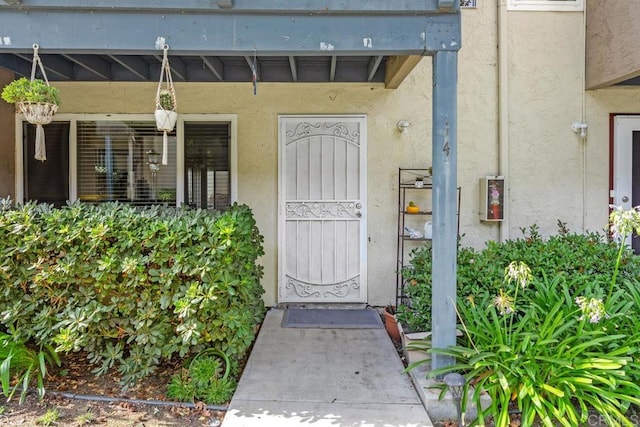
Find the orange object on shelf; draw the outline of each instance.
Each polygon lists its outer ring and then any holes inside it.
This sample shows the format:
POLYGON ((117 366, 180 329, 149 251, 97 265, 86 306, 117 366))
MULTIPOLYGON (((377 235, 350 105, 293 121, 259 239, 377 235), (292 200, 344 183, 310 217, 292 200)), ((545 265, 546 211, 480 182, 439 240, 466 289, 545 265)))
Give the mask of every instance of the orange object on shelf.
POLYGON ((406 208, 406 212, 410 214, 416 214, 420 212, 420 208, 417 206, 407 206, 406 208))

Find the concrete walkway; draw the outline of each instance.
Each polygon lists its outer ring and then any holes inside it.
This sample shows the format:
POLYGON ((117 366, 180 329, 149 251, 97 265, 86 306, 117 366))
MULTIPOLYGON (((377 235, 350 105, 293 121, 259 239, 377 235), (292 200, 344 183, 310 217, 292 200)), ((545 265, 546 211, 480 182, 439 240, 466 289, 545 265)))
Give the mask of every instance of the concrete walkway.
POLYGON ((223 427, 276 426, 280 427, 310 425, 318 427, 331 426, 373 426, 414 427, 433 426, 409 377, 402 372, 404 368, 390 339, 384 329, 310 329, 282 328, 281 323, 284 310, 273 309, 268 312, 223 423, 223 427))

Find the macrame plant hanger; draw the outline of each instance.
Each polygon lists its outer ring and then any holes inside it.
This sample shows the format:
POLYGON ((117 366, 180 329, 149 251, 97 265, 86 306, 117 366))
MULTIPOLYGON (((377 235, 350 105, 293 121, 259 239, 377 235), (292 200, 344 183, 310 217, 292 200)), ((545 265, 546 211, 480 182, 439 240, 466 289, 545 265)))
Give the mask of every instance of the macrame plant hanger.
POLYGON ((162 165, 168 165, 168 132, 173 131, 177 117, 176 109, 177 103, 174 84, 172 78, 171 69, 169 64, 168 55, 169 46, 165 44, 163 47, 163 58, 159 81, 156 96, 156 121, 158 130, 163 131, 162 165), (161 102, 161 95, 170 96, 171 102, 171 109, 167 109, 161 102))
MULTIPOLYGON (((50 123, 58 107, 57 105, 50 103, 42 103, 22 102, 17 104, 28 122, 36 125, 35 159, 45 162, 46 158, 45 133, 42 126, 50 123)), ((38 67, 47 86, 50 86, 44 67, 38 54, 39 44, 33 44, 33 48, 34 52, 33 57, 31 75, 31 82, 35 81, 36 71, 36 67, 38 67)))

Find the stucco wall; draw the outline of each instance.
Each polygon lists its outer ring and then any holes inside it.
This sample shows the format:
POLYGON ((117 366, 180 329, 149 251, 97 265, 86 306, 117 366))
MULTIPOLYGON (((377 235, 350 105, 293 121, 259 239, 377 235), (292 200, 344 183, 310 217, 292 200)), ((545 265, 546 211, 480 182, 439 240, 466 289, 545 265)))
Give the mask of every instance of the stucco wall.
POLYGON ((521 228, 537 224, 544 236, 557 232, 557 220, 565 222, 572 231, 600 231, 606 227, 608 214, 609 166, 609 114, 614 113, 632 113, 640 111, 640 88, 620 88, 585 91, 585 15, 580 12, 537 12, 511 11, 506 13, 506 22, 501 23, 506 30, 506 55, 507 79, 500 82, 507 94, 508 106, 505 121, 501 124, 498 115, 498 17, 496 1, 478 2, 478 8, 463 10, 463 46, 460 53, 459 106, 459 180, 463 188, 463 211, 461 232, 466 234, 463 244, 479 247, 488 239, 521 237, 521 228), (467 210, 473 210, 476 215, 478 203, 477 180, 482 174, 499 174, 506 176, 509 189, 508 225, 498 235, 497 224, 480 224, 467 210), (499 166, 498 128, 506 125, 507 137, 502 143, 506 152, 503 171, 499 166), (583 141, 572 132, 571 125, 575 120, 588 123, 588 137, 583 141))
POLYGON ((634 1, 611 2, 610 0, 587 0, 587 49, 586 78, 587 88, 593 88, 604 87, 640 75, 640 47, 636 41, 640 35, 640 9, 634 1), (610 6, 614 3, 615 7, 610 6))
POLYGON ((509 12, 508 16, 509 54, 509 162, 511 226, 510 234, 516 237, 520 234, 518 229, 535 223, 540 226, 544 234, 555 232, 557 220, 565 221, 572 231, 582 230, 583 194, 583 178, 584 174, 583 153, 585 146, 571 130, 572 122, 582 120, 584 76, 582 13, 570 12, 509 12))

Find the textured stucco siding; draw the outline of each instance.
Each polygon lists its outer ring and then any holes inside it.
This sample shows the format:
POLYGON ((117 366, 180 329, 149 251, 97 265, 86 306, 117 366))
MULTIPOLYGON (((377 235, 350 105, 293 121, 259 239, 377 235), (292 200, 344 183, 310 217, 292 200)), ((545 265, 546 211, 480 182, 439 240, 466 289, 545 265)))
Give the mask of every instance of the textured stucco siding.
POLYGON ((539 225, 545 234, 555 231, 557 220, 567 222, 570 230, 579 231, 582 227, 583 196, 582 179, 584 172, 583 155, 584 145, 571 130, 571 123, 582 120, 583 69, 582 14, 565 12, 514 12, 508 14, 509 55, 509 163, 508 170, 510 193, 511 237, 519 237, 519 228, 535 224, 539 225))
POLYGON ((587 48, 586 73, 586 88, 599 88, 614 84, 640 75, 640 45, 636 42, 640 37, 640 9, 636 1, 587 0, 587 23, 586 44, 587 48))

